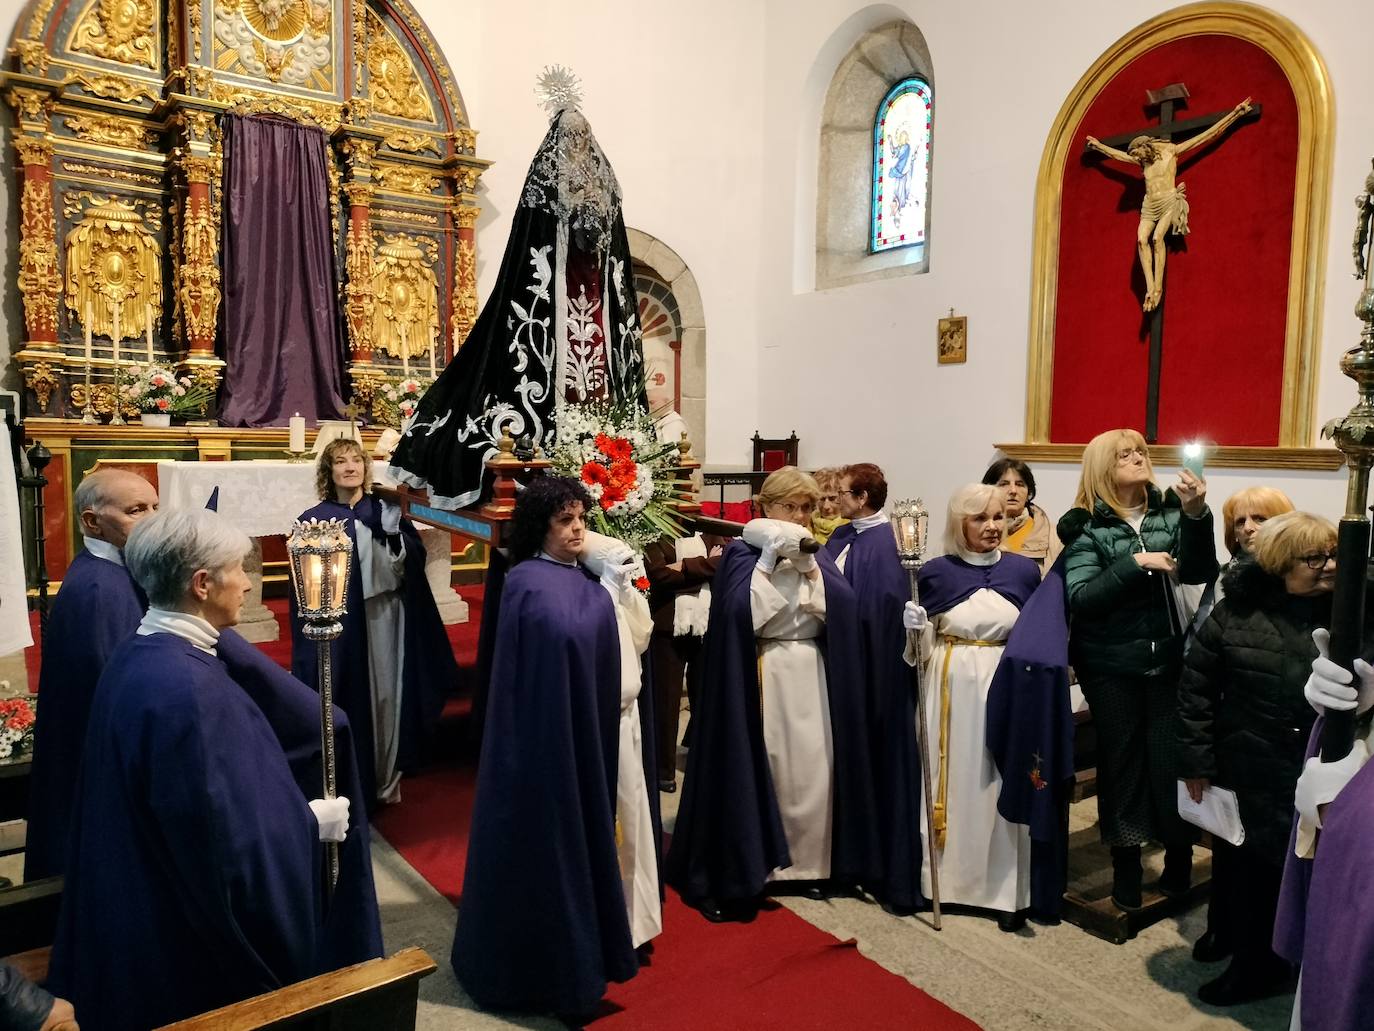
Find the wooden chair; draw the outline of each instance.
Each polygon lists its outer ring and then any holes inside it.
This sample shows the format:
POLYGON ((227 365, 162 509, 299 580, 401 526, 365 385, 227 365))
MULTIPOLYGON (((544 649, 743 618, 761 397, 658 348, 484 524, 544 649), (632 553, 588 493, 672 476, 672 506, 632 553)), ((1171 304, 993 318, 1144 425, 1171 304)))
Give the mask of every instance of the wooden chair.
POLYGON ((799 440, 794 430, 788 438, 761 438, 757 430, 752 438, 753 450, 752 469, 756 472, 772 472, 787 465, 798 466, 799 440))

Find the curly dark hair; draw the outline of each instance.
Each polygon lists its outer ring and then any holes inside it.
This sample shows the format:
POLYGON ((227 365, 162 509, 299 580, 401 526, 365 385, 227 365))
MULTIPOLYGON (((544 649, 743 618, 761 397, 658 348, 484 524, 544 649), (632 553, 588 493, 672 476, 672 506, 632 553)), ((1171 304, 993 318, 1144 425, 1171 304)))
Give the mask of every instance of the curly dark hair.
POLYGON ((316 495, 323 501, 337 500, 332 471, 333 462, 336 456, 345 451, 356 451, 362 459, 364 472, 363 493, 371 493, 373 483, 372 472, 372 461, 365 448, 352 438, 337 438, 330 441, 319 454, 316 470, 316 495))
POLYGON ((1018 474, 1027 487, 1027 506, 1034 500, 1036 493, 1036 485, 1034 476, 1029 466, 1024 462, 1018 459, 1006 457, 994 462, 986 471, 981 482, 986 485, 995 486, 1005 473, 1010 470, 1018 474))
POLYGON ((541 549, 548 534, 552 519, 560 512, 575 502, 580 503, 585 511, 590 509, 593 501, 580 481, 573 478, 544 475, 534 479, 517 497, 509 537, 510 556, 512 564, 534 557, 541 549))

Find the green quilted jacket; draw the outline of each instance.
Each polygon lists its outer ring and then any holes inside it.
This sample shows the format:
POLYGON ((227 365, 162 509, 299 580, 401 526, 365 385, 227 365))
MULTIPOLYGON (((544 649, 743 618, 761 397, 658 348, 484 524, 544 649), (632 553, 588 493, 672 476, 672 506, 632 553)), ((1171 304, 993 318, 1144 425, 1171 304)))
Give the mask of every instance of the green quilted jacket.
POLYGON ((1148 490, 1148 506, 1139 533, 1101 502, 1091 514, 1082 509, 1071 510, 1059 521, 1058 532, 1066 547, 1065 579, 1071 611, 1070 661, 1080 675, 1140 675, 1176 666, 1181 660, 1184 640, 1170 578, 1141 568, 1132 556, 1141 552, 1168 551, 1178 561, 1178 581, 1189 584, 1211 583, 1218 575, 1211 509, 1196 519, 1185 516, 1173 491, 1162 494, 1152 485, 1148 490))

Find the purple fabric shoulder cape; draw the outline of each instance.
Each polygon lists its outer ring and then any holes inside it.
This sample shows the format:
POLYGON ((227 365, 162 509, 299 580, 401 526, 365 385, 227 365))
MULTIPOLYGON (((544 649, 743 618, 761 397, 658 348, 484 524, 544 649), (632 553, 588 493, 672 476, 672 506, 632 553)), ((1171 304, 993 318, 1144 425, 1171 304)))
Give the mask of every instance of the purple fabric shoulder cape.
MULTIPOLYGON (((710 619, 703 647, 703 671, 698 712, 693 714, 693 737, 678 816, 664 870, 665 878, 689 903, 746 899, 759 895, 773 869, 791 865, 763 740, 755 637, 751 613, 750 582, 760 552, 737 540, 724 551, 713 581, 710 619)), ((878 848, 865 717, 858 615, 852 590, 827 553, 817 555, 826 591, 826 630, 820 647, 826 668, 834 753, 835 787, 832 832, 832 878, 865 883, 881 881, 881 862, 878 848)))
POLYGON ((1068 681, 1068 607, 1061 555, 1024 605, 1009 637, 991 684, 987 704, 986 744, 1002 778, 997 809, 1007 821, 1028 825, 1032 843, 1031 879, 1031 908, 1046 918, 1058 918, 1067 884, 1068 803, 1074 775, 1074 724, 1068 681))
POLYGON ((600 584, 583 570, 532 557, 511 567, 503 587, 466 869, 451 962, 464 989, 485 1009, 585 1014, 597 1005, 610 981, 626 981, 638 971, 621 882, 614 830, 620 700, 620 645, 612 601, 600 584))
MULTIPOLYGON (((401 771, 412 772, 422 761, 424 748, 448 694, 456 688, 457 665, 424 571, 425 550, 413 525, 403 519, 399 536, 405 549, 404 583, 401 592, 405 615, 399 765, 401 771)), ((349 717, 357 751, 363 805, 371 811, 376 801, 376 777, 367 627, 363 598, 361 568, 356 547, 357 523, 362 522, 377 542, 383 542, 380 502, 368 494, 354 507, 327 500, 301 514, 300 519, 341 519, 354 545, 348 590, 348 606, 342 635, 331 644, 335 700, 349 717)), ((289 600, 292 635, 292 674, 318 691, 316 646, 304 637, 302 620, 297 615, 294 591, 289 600)))
POLYGON ((871 747, 876 815, 883 867, 882 881, 865 885, 879 900, 899 909, 916 909, 926 903, 921 891, 922 844, 921 835, 921 768, 915 728, 915 671, 902 658, 907 638, 902 619, 903 605, 910 600, 910 579, 901 565, 890 525, 883 524, 857 534, 850 523, 838 528, 825 548, 835 558, 848 546, 843 576, 853 587, 857 605, 865 674, 867 727, 871 747))
POLYGON ((1003 553, 998 561, 988 566, 973 565, 954 555, 941 556, 924 565, 920 571, 918 581, 921 604, 931 616, 950 610, 984 588, 991 589, 1013 603, 1020 610, 1040 583, 1039 570, 1033 561, 1020 555, 1003 553))
POLYGON ((124 566, 83 551, 72 561, 52 607, 43 644, 25 854, 24 880, 30 881, 63 873, 71 814, 92 701, 100 675, 115 649, 138 629, 147 601, 124 566))
MULTIPOLYGON (((1301 1026, 1304 1031, 1338 1031, 1367 1026, 1374 1007, 1374 908, 1374 796, 1374 762, 1368 762, 1325 809, 1314 860, 1296 858, 1290 839, 1275 927, 1274 950, 1286 959, 1301 966, 1301 1026)), ((1316 754, 1324 720, 1318 718, 1311 735, 1308 757, 1316 754)))

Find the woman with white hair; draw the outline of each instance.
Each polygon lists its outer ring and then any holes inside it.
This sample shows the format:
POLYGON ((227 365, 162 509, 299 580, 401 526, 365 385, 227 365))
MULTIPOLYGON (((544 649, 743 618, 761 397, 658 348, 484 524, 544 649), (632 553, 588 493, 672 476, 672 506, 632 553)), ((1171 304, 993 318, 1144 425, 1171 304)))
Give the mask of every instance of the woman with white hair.
MULTIPOLYGON (((1023 605, 1041 582, 1035 561, 1000 549, 1005 525, 1005 503, 996 485, 969 484, 954 492, 949 504, 945 532, 946 554, 924 565, 918 578, 922 607, 907 603, 906 628, 921 631, 922 655, 929 653, 924 682, 931 687, 926 714, 927 740, 938 745, 938 766, 932 778, 935 856, 939 866, 942 902, 996 910, 1000 929, 1011 932, 1024 925, 1024 910, 1029 908, 1031 848, 1027 826, 1005 820, 996 809, 1002 781, 986 742, 986 707, 989 689, 1006 641, 1023 605)), ((923 893, 930 896, 930 870, 923 869, 923 893)), ((922 815, 923 833, 932 834, 922 815)))
POLYGON ((103 1028, 126 1029, 157 1027, 315 975, 323 915, 323 841, 343 841, 348 827, 348 799, 306 801, 292 774, 286 755, 264 712, 230 675, 217 652, 221 632, 236 623, 249 585, 242 563, 251 542, 212 511, 182 510, 141 519, 128 539, 124 560, 151 604, 137 631, 110 657, 94 697, 76 800, 59 924, 49 983, 84 1014, 98 1014, 103 1028))

